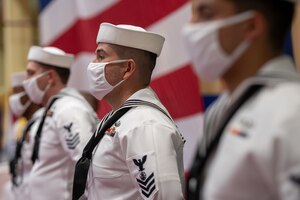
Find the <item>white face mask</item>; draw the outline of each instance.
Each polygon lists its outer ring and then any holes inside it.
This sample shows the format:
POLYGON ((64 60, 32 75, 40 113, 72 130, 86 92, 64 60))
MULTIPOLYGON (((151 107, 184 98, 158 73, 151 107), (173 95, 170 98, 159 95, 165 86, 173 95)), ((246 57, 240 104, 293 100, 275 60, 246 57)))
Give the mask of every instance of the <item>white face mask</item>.
POLYGON ((254 14, 254 11, 248 11, 225 19, 186 25, 183 30, 183 36, 187 47, 187 51, 191 56, 195 72, 202 78, 209 81, 215 80, 221 77, 228 69, 246 50, 250 45, 250 41, 243 41, 230 55, 225 52, 222 48, 219 41, 219 36, 218 34, 220 29, 227 26, 233 25, 251 18, 254 14))
POLYGON ((14 94, 9 97, 9 102, 10 108, 13 114, 17 117, 18 117, 22 116, 30 105, 31 103, 29 99, 25 104, 22 104, 21 99, 22 97, 26 95, 26 93, 24 92, 19 92, 21 93, 14 94))
POLYGON ((47 71, 42 73, 27 80, 23 81, 23 86, 27 94, 31 100, 33 102, 37 104, 41 104, 44 96, 46 92, 50 87, 52 85, 48 84, 45 89, 46 90, 41 90, 38 85, 37 80, 38 79, 43 76, 47 74, 49 72, 47 71))
POLYGON ((115 85, 114 86, 110 85, 106 79, 105 74, 105 66, 109 64, 114 64, 128 61, 126 60, 116 60, 116 61, 100 63, 91 63, 88 65, 87 72, 88 79, 89 85, 89 90, 92 95, 99 100, 100 100, 109 93, 115 88, 121 84, 124 80, 121 81, 115 85))

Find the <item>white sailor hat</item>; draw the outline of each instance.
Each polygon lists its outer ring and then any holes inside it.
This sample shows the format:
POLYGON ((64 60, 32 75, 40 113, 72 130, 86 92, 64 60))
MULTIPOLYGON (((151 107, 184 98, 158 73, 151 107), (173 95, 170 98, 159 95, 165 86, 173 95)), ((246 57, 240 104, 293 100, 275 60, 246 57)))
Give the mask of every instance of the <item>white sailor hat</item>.
POLYGON ((65 53, 64 51, 55 47, 46 47, 32 46, 29 51, 27 59, 33 61, 39 62, 43 64, 51 65, 55 67, 65 68, 70 69, 74 60, 74 55, 65 53))
POLYGON ((101 23, 99 29, 96 42, 99 43, 108 43, 128 47, 139 49, 151 52, 159 56, 161 52, 165 39, 164 37, 158 34, 146 31, 146 30, 140 27, 129 25, 115 25, 108 23, 101 23))
POLYGON ((22 86, 23 88, 23 81, 24 81, 26 77, 26 73, 24 72, 16 72, 12 74, 11 77, 11 83, 12 87, 18 87, 22 86))

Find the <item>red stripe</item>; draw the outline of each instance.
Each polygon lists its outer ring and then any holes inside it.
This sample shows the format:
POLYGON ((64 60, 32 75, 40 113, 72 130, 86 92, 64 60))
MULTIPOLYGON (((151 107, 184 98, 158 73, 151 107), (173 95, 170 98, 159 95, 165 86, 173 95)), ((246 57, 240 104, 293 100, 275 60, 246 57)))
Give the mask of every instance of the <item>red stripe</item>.
POLYGON ((189 65, 181 68, 164 76, 154 80, 151 84, 151 86, 157 94, 162 102, 166 107, 170 113, 173 118, 176 119, 192 115, 197 113, 202 112, 204 107, 200 98, 198 80, 196 76, 189 65))
POLYGON ((180 7, 188 1, 186 0, 172 0, 172 4, 170 1, 154 0, 123 0, 96 16, 90 19, 84 20, 80 19, 60 36, 53 41, 45 45, 55 46, 64 50, 69 53, 76 54, 83 51, 89 52, 93 52, 96 47, 96 38, 98 30, 100 23, 105 22, 116 24, 130 24, 140 26, 145 28, 156 22, 166 16, 180 7))
MULTIPOLYGON (((203 111, 204 107, 201 99, 199 93, 198 79, 193 72, 190 66, 185 66, 162 77, 156 79, 152 81, 151 86, 170 113, 173 118, 177 119, 195 114, 203 111)), ((104 100, 101 104, 101 108, 99 111, 99 116, 101 117, 105 115, 111 108, 104 100)))

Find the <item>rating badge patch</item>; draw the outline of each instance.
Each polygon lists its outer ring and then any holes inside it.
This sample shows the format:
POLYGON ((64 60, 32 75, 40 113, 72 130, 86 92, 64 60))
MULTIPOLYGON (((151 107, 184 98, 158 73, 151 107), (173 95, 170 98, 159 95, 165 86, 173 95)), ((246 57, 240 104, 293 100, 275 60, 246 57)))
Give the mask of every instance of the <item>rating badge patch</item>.
POLYGON ((141 158, 133 158, 132 160, 134 164, 136 175, 136 180, 138 185, 140 189, 140 192, 143 198, 146 199, 152 199, 157 190, 156 182, 154 172, 154 170, 150 168, 152 167, 148 167, 146 166, 151 166, 151 163, 148 162, 152 162, 149 160, 147 155, 143 155, 145 156, 141 156, 141 158), (146 165, 149 164, 150 164, 150 165, 146 165))

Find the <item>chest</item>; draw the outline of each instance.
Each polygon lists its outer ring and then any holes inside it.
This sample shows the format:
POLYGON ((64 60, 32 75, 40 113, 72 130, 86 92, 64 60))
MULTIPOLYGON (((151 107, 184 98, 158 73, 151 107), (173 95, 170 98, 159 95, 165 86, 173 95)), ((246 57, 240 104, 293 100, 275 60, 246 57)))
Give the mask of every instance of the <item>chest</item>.
POLYGON ((57 159, 57 157, 61 155, 63 151, 62 144, 61 146, 60 138, 58 134, 60 133, 55 118, 52 116, 47 116, 43 125, 41 137, 40 139, 39 156, 41 160, 57 159))
POLYGON ((95 148, 92 159, 92 167, 93 175, 96 177, 103 177, 110 176, 108 177, 119 175, 126 173, 129 173, 127 168, 125 159, 124 158, 124 154, 119 142, 119 138, 116 135, 113 137, 107 134, 102 138, 102 139, 96 148, 95 148))

